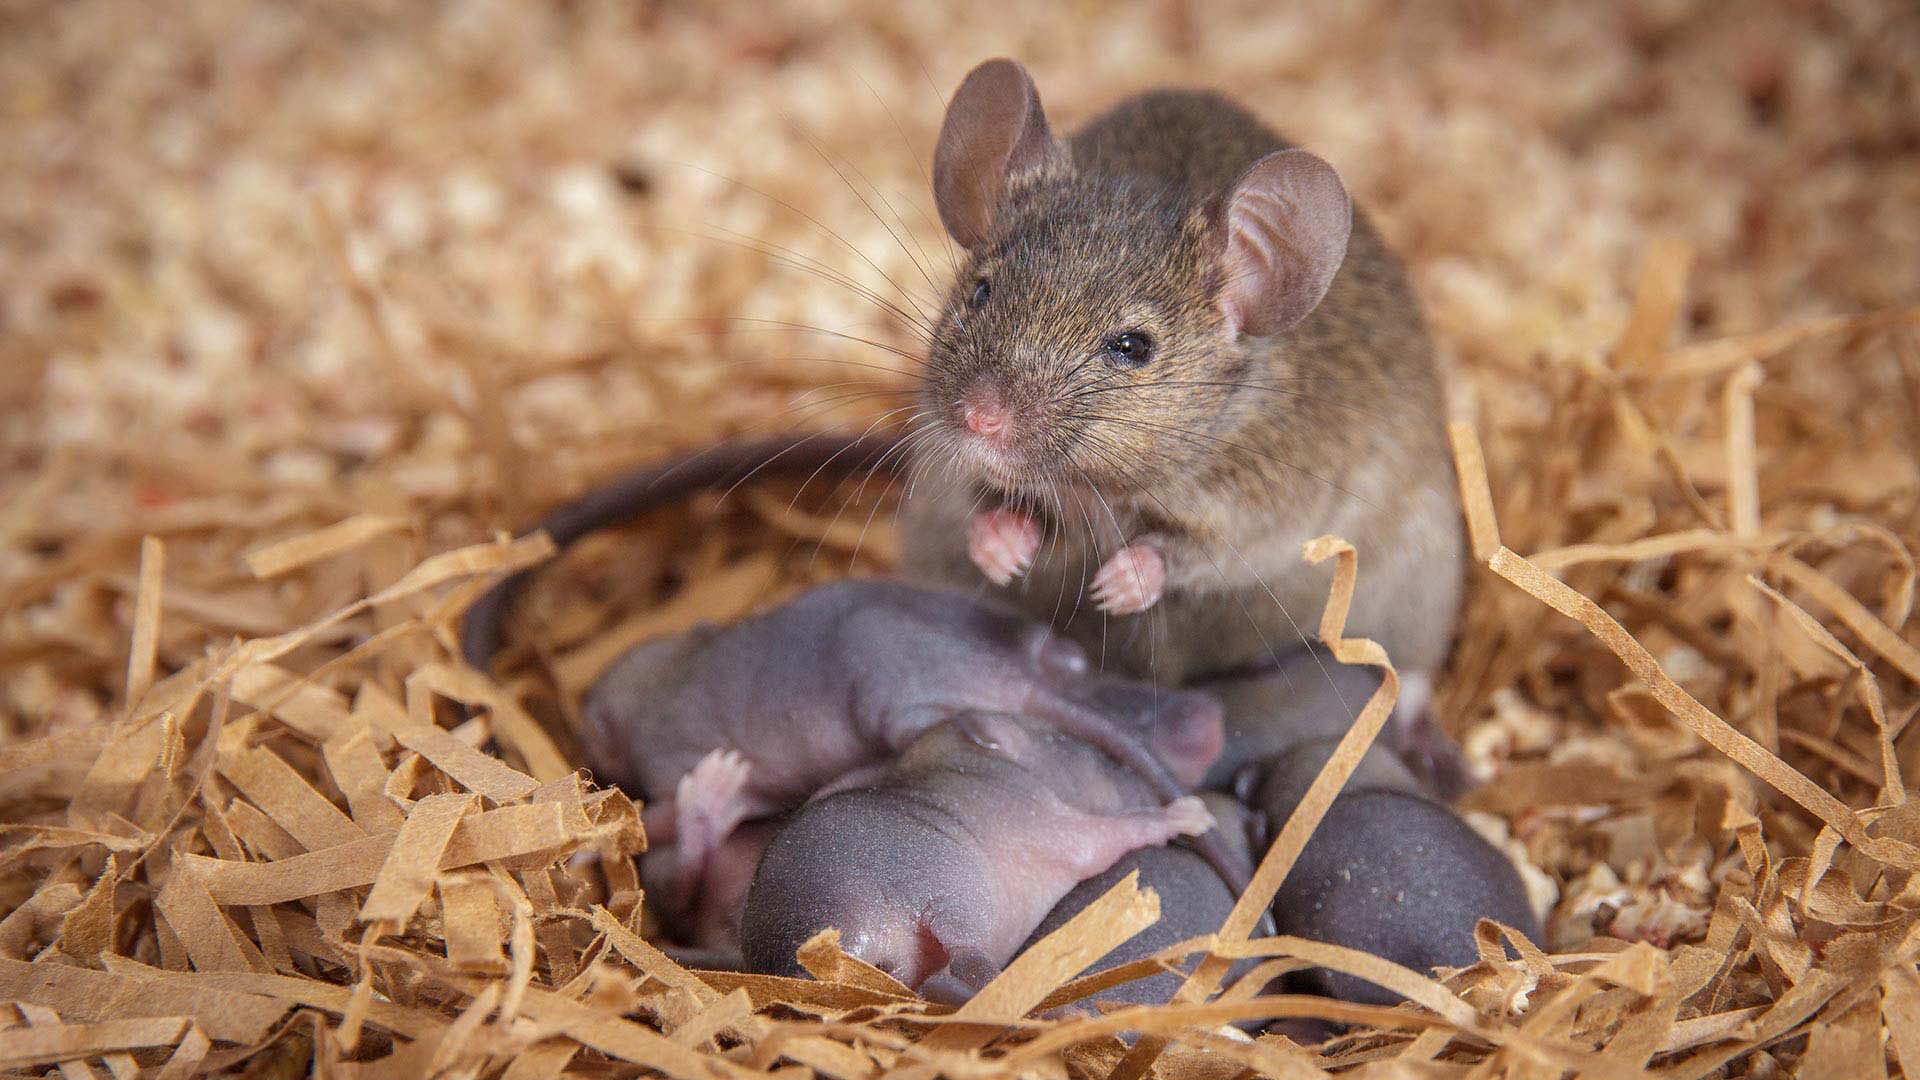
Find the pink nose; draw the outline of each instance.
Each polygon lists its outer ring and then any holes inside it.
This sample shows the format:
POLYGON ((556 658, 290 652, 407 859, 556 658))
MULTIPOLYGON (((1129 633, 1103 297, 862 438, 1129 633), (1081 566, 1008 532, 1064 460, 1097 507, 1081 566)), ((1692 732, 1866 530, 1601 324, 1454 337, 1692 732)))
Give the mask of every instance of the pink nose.
POLYGON ((963 421, 969 430, 984 437, 997 439, 1003 436, 1009 424, 1009 413, 998 393, 988 390, 971 392, 962 402, 961 409, 963 421))

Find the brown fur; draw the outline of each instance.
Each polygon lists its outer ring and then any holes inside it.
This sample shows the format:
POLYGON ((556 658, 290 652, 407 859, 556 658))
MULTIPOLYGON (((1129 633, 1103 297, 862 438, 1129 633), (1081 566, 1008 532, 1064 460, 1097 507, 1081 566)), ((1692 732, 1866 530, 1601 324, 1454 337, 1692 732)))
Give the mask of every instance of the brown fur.
POLYGON ((1432 670, 1444 657, 1457 611, 1463 562, 1461 518, 1443 428, 1442 392, 1431 345, 1406 274, 1364 215, 1355 210, 1345 259, 1324 299, 1301 323, 1271 338, 1233 337, 1220 308, 1221 198, 1253 161, 1288 144, 1249 113, 1215 93, 1162 90, 1130 98, 1085 126, 1038 167, 1010 177, 990 235, 970 250, 947 303, 928 358, 926 401, 935 433, 922 451, 904 517, 908 571, 918 577, 981 585, 965 549, 969 516, 996 501, 1026 507, 1048 522, 1049 540, 1029 573, 1004 591, 1114 664, 1167 681, 1258 663, 1297 646, 1316 625, 1328 576, 1300 561, 1303 541, 1331 531, 1355 543, 1363 565, 1350 628, 1381 640, 1404 670, 1432 670), (1145 533, 1157 536, 1168 567, 1167 593, 1154 608, 1129 618, 1103 615, 1083 595, 1094 572, 1116 549, 1145 533), (985 381, 1020 419, 1010 442, 1019 464, 1010 471, 953 449, 956 400, 985 381), (1159 344, 1153 361, 1134 370, 1111 369, 1094 356, 1106 336, 1136 327, 1149 331, 1159 344), (970 298, 983 277, 992 293, 976 310, 970 298))

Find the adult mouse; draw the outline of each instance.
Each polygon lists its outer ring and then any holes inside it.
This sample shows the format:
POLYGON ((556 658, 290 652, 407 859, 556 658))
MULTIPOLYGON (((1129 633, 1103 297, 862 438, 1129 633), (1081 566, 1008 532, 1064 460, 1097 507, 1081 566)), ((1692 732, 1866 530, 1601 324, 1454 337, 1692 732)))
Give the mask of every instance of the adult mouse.
MULTIPOLYGON (((881 580, 847 580, 817 587, 773 609, 724 628, 709 626, 633 648, 588 692, 581 741, 594 772, 642 796, 656 866, 672 865, 674 885, 660 896, 668 912, 695 907, 715 858, 726 859, 725 843, 740 823, 784 813, 857 768, 882 764, 927 728, 960 714, 984 709, 1019 713, 1080 737, 1136 773, 1165 801, 1181 796, 1206 770, 1220 751, 1221 717, 1217 703, 1200 691, 1167 690, 1093 671, 1081 647, 1016 610, 939 589, 881 580)), ((1200 840, 1202 848, 1228 878, 1243 884, 1250 869, 1215 837, 1200 840)))
POLYGON ((1348 629, 1382 642, 1404 674, 1432 673, 1446 654, 1461 593, 1463 526, 1444 431, 1441 381, 1419 306, 1402 266, 1323 160, 1288 144, 1248 111, 1218 93, 1159 89, 1126 99, 1062 139, 1053 134, 1032 77, 1017 62, 997 58, 972 69, 949 102, 934 158, 933 185, 940 217, 963 259, 931 338, 922 403, 928 429, 918 454, 940 459, 914 482, 903 512, 905 569, 919 578, 994 586, 1110 662, 1168 684, 1266 662, 1303 642, 1324 602, 1330 574, 1301 562, 1302 543, 1329 532, 1353 542, 1364 565, 1348 629))
POLYGON ((1096 748, 1049 723, 1013 714, 974 711, 923 730, 898 756, 856 785, 818 797, 798 810, 769 843, 748 893, 740 931, 748 969, 772 974, 801 974, 794 953, 809 938, 830 927, 840 931, 842 948, 935 999, 956 1002, 967 999, 1006 964, 1049 910, 1079 882, 1106 869, 1129 851, 1209 830, 1214 820, 1196 795, 1163 802, 1141 779, 1096 748))
MULTIPOLYGON (((918 428, 907 435, 729 444, 632 474, 557 511, 543 524, 558 544, 702 486, 775 472, 803 476, 912 462, 916 476, 902 513, 904 569, 910 577, 998 590, 1115 665, 1166 685, 1267 663, 1302 645, 1326 596, 1328 573, 1300 561, 1302 541, 1329 532, 1353 542, 1365 565, 1348 627, 1385 645, 1404 676, 1401 716, 1419 716, 1429 675, 1442 663, 1457 616, 1463 566, 1461 516, 1444 434, 1441 382, 1421 313, 1403 268, 1324 160, 1292 147, 1245 109, 1217 93, 1160 89, 1126 99, 1063 140, 1054 137, 1032 78, 1017 62, 998 58, 975 67, 950 100, 935 153, 934 190, 940 218, 964 258, 930 336, 918 428)), ((470 609, 462 637, 469 662, 485 667, 520 575, 470 609)))

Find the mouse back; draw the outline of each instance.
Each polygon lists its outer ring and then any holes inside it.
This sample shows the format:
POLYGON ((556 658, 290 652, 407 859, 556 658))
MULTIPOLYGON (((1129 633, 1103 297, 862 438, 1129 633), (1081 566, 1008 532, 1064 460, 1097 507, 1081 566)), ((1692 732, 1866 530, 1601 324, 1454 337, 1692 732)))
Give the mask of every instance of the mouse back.
MULTIPOLYGON (((1438 967, 1465 967, 1479 958, 1474 932, 1480 918, 1493 919, 1538 942, 1541 927, 1517 871, 1507 858, 1446 807, 1397 791, 1372 789, 1344 794, 1335 800, 1276 897, 1273 912, 1280 932, 1361 949, 1426 974, 1438 967)), ((1398 994, 1342 973, 1313 969, 1290 978, 1302 988, 1365 1004, 1395 1004, 1398 994)))
POLYGON ((1224 714, 1219 700, 1205 691, 1157 686, 1148 682, 1095 673, 1078 696, 1098 712, 1108 716, 1154 752, 1183 786, 1195 787, 1222 753, 1225 737, 1224 714))

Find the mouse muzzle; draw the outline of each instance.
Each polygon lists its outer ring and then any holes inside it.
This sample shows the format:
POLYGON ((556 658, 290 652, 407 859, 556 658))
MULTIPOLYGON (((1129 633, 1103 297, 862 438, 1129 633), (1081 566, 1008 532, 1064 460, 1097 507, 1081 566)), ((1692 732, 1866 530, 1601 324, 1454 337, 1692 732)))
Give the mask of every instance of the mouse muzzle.
POLYGON ((958 408, 961 425, 974 436, 992 445, 1005 446, 1013 420, 1012 414, 1003 394, 992 385, 977 385, 961 396, 958 408))
POLYGON ((1035 397, 1038 392, 1002 371, 976 372, 956 383, 948 382, 935 392, 938 403, 934 411, 948 433, 956 465, 991 486, 1009 491, 1021 491, 1045 482, 1048 443, 1045 435, 1048 425, 1042 399, 1035 397))

